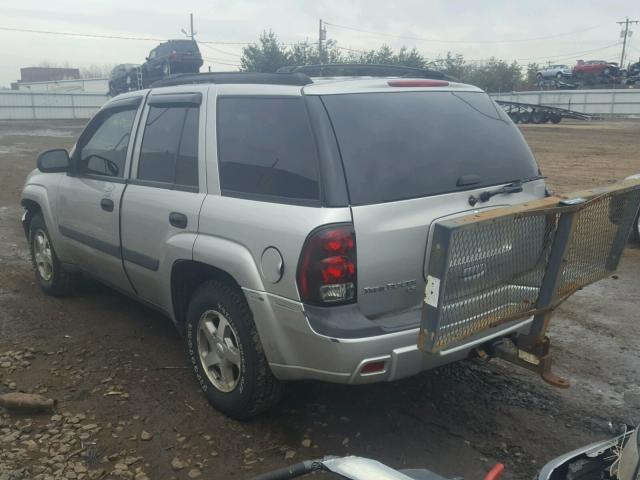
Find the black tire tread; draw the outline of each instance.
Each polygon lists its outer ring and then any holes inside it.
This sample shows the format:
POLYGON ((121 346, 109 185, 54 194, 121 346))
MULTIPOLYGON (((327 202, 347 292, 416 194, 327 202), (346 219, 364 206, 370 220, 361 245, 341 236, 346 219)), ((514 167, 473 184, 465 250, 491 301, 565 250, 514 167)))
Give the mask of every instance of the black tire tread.
POLYGON ((638 213, 638 215, 634 221, 633 225, 632 230, 631 238, 633 242, 638 243, 640 243, 640 213, 638 213))

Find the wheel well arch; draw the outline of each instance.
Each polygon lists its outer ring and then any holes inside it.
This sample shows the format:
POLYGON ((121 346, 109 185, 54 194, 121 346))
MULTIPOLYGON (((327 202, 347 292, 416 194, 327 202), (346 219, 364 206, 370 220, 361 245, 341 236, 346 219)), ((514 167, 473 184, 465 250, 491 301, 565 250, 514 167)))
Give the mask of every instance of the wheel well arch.
POLYGON ((40 207, 39 203, 34 200, 28 199, 22 199, 21 204, 26 210, 30 212, 34 212, 41 211, 41 207, 40 207))
POLYGON ((186 320, 186 316, 189 300, 198 287, 203 283, 210 280, 218 280, 226 283, 233 287, 240 289, 241 287, 234 277, 227 272, 216 267, 200 262, 192 260, 178 260, 173 265, 171 273, 171 291, 173 311, 177 326, 180 332, 183 333, 186 320))
POLYGON ((21 204, 26 211, 27 215, 26 220, 23 226, 27 239, 29 236, 29 226, 32 218, 34 214, 41 213, 42 209, 39 203, 33 200, 29 199, 22 199, 21 204))

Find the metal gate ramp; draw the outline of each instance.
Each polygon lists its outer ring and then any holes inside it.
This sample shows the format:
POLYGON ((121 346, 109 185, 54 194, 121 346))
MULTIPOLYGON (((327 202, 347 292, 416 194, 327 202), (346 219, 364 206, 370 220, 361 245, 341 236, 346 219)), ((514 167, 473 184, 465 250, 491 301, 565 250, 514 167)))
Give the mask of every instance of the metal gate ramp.
POLYGON ((553 196, 530 202, 442 221, 434 224, 426 274, 427 278, 418 346, 425 352, 437 353, 464 343, 490 329, 513 320, 534 316, 529 334, 522 336, 515 342, 515 350, 509 354, 494 353, 501 357, 515 356, 517 364, 529 358, 524 366, 536 370, 549 369, 542 357, 548 354, 548 339, 544 336, 552 310, 575 291, 609 275, 616 270, 640 205, 640 180, 628 180, 608 186, 579 192, 564 196, 553 196))

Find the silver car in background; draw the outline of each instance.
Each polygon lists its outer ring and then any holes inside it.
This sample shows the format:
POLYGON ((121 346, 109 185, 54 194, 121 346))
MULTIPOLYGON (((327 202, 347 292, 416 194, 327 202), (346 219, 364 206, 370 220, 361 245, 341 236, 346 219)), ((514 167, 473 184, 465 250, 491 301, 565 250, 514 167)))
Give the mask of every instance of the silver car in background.
POLYGON ((567 65, 561 64, 559 65, 551 65, 545 68, 540 69, 536 74, 537 81, 543 80, 554 79, 560 80, 572 77, 572 68, 567 65))

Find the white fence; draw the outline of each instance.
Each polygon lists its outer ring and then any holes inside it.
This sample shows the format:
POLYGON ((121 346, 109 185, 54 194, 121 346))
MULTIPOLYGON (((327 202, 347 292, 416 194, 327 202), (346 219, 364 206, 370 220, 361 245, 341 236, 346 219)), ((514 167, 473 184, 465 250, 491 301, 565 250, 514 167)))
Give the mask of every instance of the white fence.
POLYGON ((84 92, 107 94, 109 90, 109 82, 108 78, 91 78, 89 79, 80 79, 37 82, 17 82, 16 84, 18 91, 37 91, 60 92, 71 92, 75 93, 84 92))
POLYGON ((600 116, 607 116, 640 117, 640 89, 595 89, 593 90, 563 90, 518 92, 490 94, 495 100, 509 101, 557 107, 600 116))
POLYGON ((8 120, 63 119, 87 119, 92 117, 95 113, 108 99, 107 95, 92 93, 68 93, 26 92, 10 90, 0 90, 0 120, 8 120))
MULTIPOLYGON (((93 93, 41 92, 31 91, 0 90, 0 120, 23 119, 89 119, 108 99, 106 94, 93 93)), ((493 99, 558 107, 601 116, 615 116, 640 117, 640 89, 602 90, 535 91, 492 94, 493 99)))

